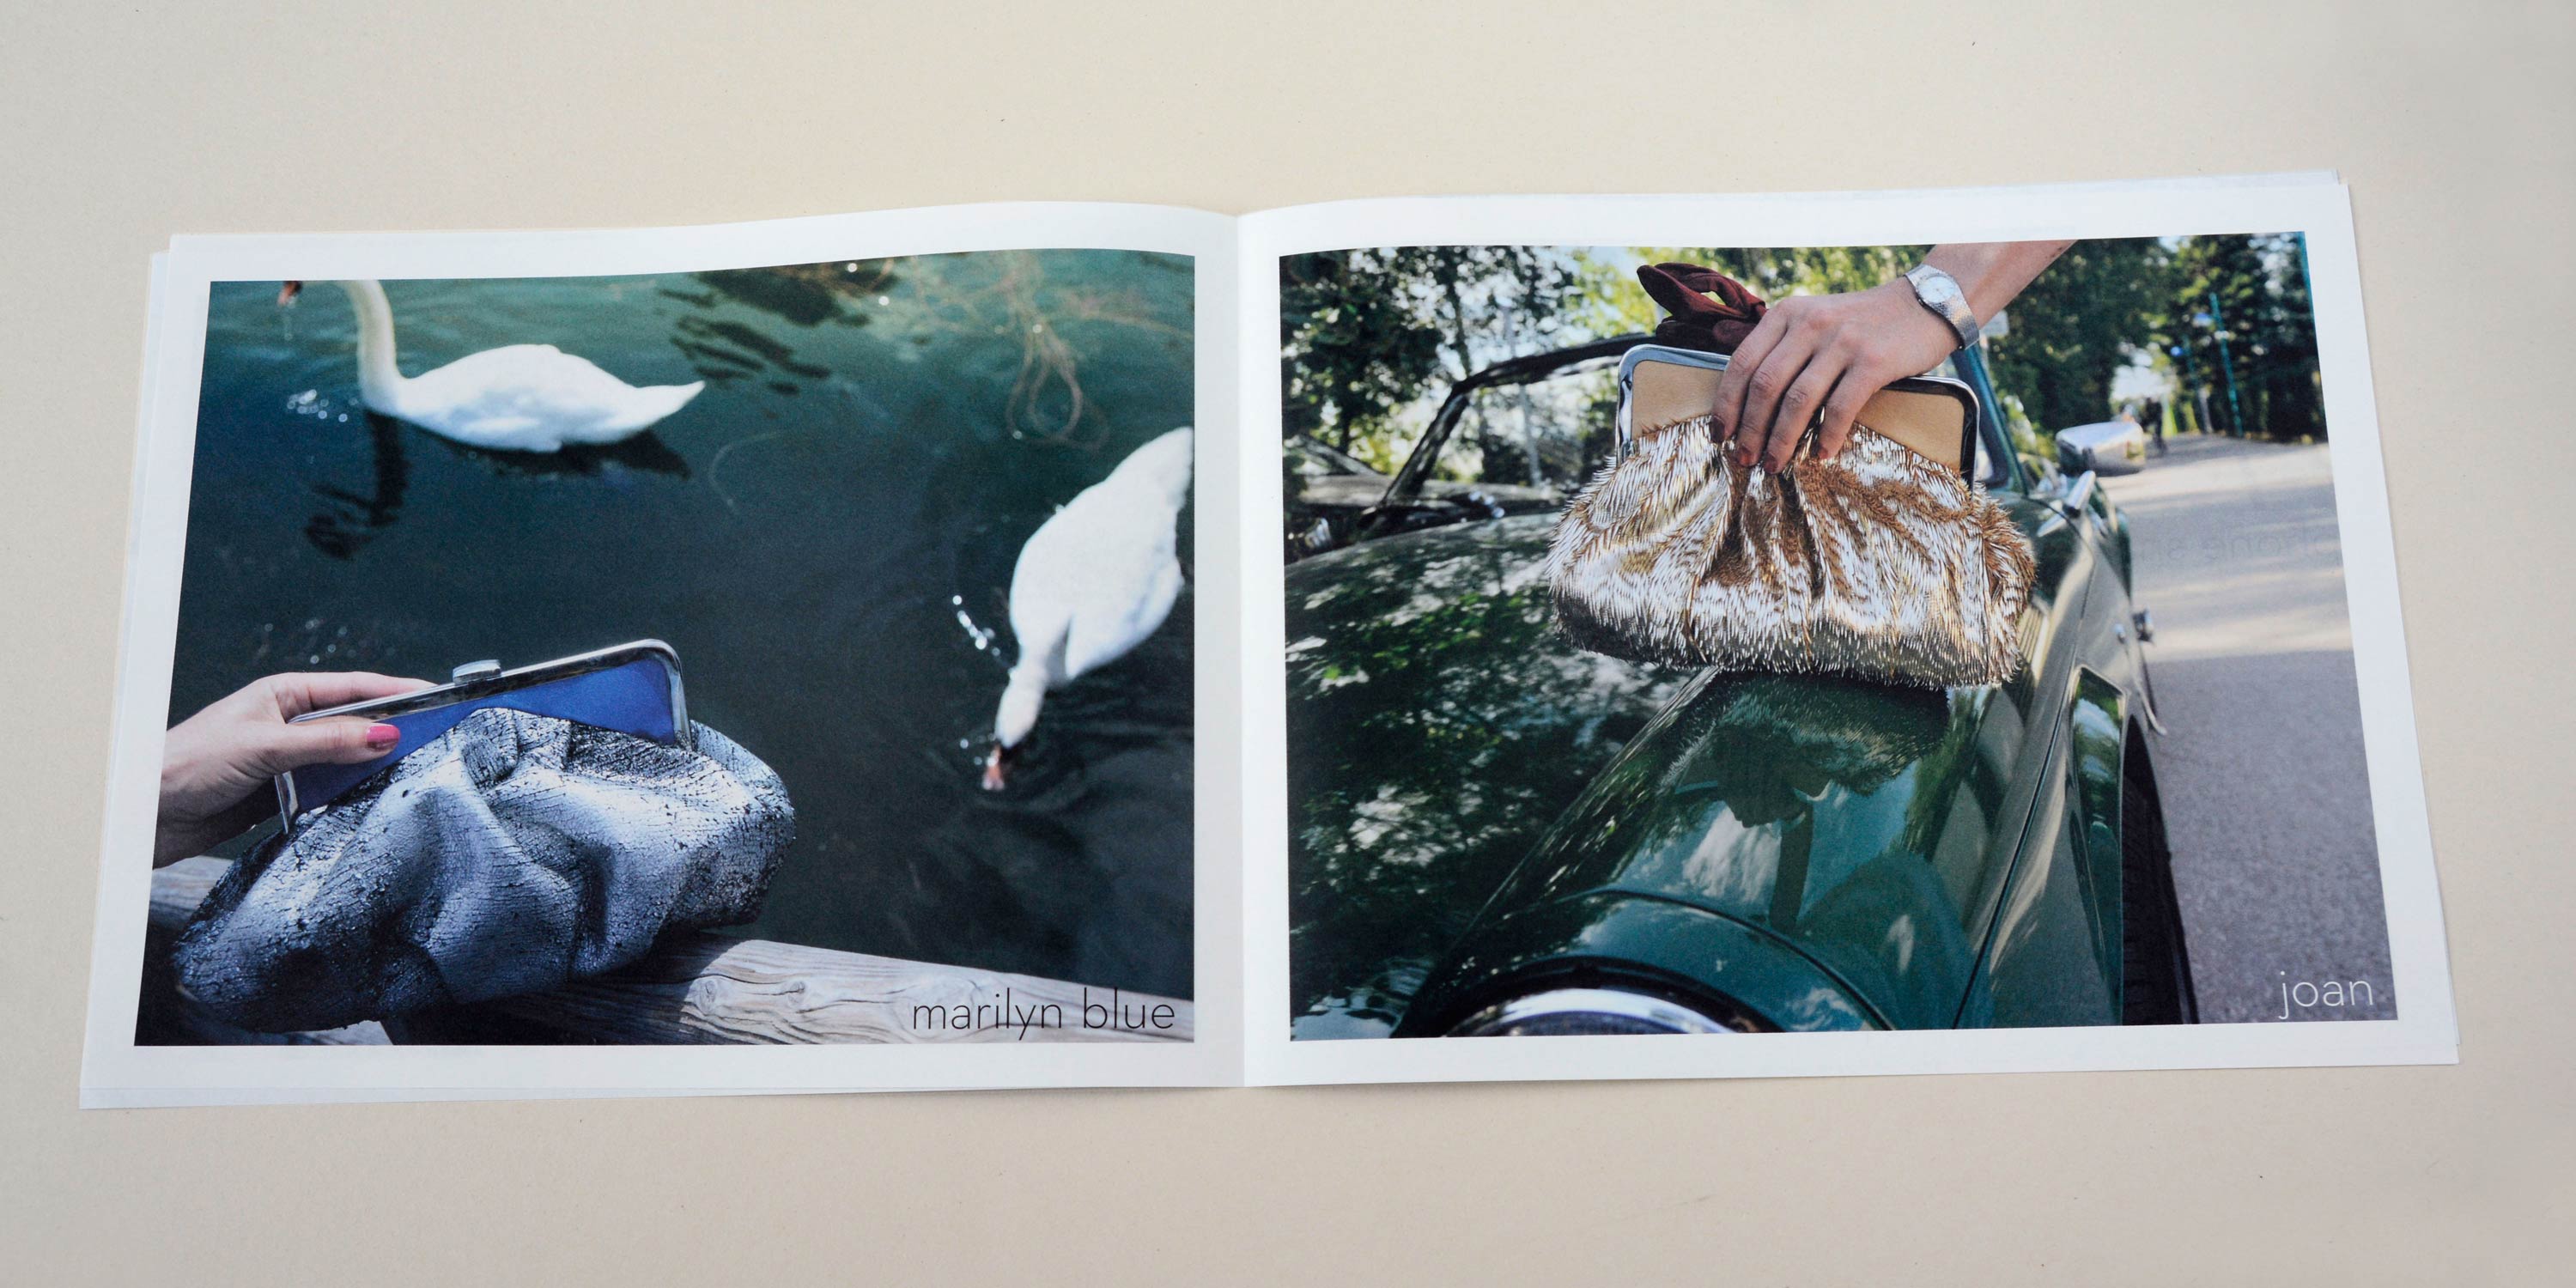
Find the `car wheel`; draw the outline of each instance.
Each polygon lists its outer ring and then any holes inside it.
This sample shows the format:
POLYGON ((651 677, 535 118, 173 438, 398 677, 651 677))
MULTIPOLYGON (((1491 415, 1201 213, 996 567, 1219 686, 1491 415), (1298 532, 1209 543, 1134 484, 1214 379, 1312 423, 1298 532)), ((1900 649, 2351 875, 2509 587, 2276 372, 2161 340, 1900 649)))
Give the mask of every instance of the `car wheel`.
POLYGON ((2184 931, 2172 876, 2171 857, 2152 773, 2143 760, 2140 732, 2132 730, 2133 752, 2124 768, 2121 811, 2121 834, 2124 980, 2122 1022, 2129 1025, 2198 1023, 2197 1007, 2184 931))

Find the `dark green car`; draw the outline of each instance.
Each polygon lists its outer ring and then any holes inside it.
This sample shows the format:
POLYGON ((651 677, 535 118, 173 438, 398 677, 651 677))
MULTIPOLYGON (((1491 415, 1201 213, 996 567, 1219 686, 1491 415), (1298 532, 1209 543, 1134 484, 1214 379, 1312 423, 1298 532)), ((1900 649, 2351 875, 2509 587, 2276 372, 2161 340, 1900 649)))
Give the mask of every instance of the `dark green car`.
POLYGON ((1424 507, 1396 491, 1435 478, 1573 493, 1607 445, 1610 366, 1635 337, 1513 364, 1512 379, 1461 382, 1488 408, 1444 409, 1379 508, 1353 530, 1391 532, 1292 563, 1286 574, 1293 1034, 1300 1038, 2188 1023, 2196 1016, 2148 743, 2153 717, 2126 522, 2092 480, 2010 451, 1981 352, 1963 351, 1950 371, 1979 392, 1983 482, 2032 540, 2039 574, 2021 625, 2030 664, 2009 684, 1935 691, 1818 677, 1702 671, 1624 661, 1578 649, 1553 629, 1543 565, 1554 512, 1509 514, 1418 526, 1424 507))

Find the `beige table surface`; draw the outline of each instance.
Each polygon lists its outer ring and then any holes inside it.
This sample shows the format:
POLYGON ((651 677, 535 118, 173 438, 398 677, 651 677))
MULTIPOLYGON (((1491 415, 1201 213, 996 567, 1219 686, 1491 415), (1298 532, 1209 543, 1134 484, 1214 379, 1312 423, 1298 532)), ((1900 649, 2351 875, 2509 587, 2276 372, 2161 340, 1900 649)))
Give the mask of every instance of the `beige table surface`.
POLYGON ((2135 4, 2040 12, 1704 3, 1586 18, 1587 5, 808 6, 752 23, 719 6, 202 4, 172 13, 10 0, 0 31, 0 631, 0 774, 11 815, 0 904, 0 1278, 15 1282, 568 1282, 1487 1283, 2566 1283, 2576 1126, 2569 725, 2570 427, 2543 390, 2570 371, 2576 23, 2554 6, 2135 4), (147 257, 174 232, 658 225, 989 199, 1123 199, 1231 210, 1351 196, 1503 191, 1796 190, 2098 179, 2329 167, 2353 185, 2433 825, 2456 970, 2463 1061, 2458 1067, 1184 1092, 1003 1093, 106 1112, 75 1109, 147 257))

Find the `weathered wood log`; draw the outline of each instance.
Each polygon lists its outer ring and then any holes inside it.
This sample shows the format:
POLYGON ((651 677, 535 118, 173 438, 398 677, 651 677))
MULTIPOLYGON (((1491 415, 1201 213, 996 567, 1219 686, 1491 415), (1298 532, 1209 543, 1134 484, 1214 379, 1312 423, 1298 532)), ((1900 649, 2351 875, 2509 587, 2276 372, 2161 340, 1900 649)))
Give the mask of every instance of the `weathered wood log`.
MULTIPOLYGON (((545 993, 501 999, 482 1005, 501 1014, 561 1032, 574 1042, 620 1044, 976 1042, 1041 1041, 1190 1041, 1195 1021, 1191 1002, 1017 974, 684 931, 666 936, 646 958, 626 968, 545 993)), ((175 932, 230 867, 226 860, 193 857, 154 873, 150 916, 154 927, 175 932)))

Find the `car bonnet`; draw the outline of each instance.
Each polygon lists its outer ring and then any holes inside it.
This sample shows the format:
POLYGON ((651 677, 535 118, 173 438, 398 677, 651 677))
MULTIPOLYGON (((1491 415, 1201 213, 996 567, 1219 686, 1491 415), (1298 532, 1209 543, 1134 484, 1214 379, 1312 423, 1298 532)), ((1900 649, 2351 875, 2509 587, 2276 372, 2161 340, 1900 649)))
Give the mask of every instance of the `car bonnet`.
POLYGON ((1449 526, 1363 543, 1293 565, 1286 571, 1287 732, 1294 1007, 1324 1018, 1333 1031, 1381 1031, 1398 1014, 1423 969, 1449 945, 1556 818, 1691 678, 1688 670, 1628 662, 1578 650, 1555 633, 1542 564, 1554 518, 1536 515, 1449 526))

